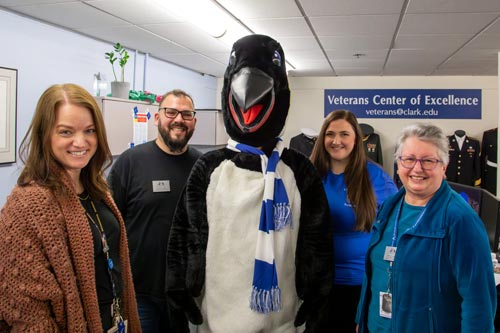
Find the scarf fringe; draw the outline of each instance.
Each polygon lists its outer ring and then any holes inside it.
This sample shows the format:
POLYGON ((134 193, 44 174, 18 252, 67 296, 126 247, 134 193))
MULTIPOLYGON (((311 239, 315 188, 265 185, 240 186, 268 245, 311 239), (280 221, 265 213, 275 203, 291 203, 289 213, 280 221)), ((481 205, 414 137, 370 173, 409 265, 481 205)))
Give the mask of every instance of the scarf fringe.
POLYGON ((293 227, 291 212, 291 208, 289 203, 277 203, 275 204, 274 205, 274 224, 275 231, 279 231, 283 229, 288 226, 293 227))
POLYGON ((252 289, 250 303, 250 308, 254 311, 265 314, 272 312, 277 312, 281 310, 281 291, 279 287, 274 287, 269 290, 258 289, 254 286, 252 289))

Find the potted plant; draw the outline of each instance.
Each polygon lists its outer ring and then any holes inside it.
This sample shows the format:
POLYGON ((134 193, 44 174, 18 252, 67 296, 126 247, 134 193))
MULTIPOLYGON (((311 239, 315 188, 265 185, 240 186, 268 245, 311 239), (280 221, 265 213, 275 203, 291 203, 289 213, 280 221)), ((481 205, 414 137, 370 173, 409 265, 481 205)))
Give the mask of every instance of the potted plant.
POLYGON ((113 51, 105 53, 105 59, 109 60, 112 66, 113 73, 115 80, 111 82, 111 96, 120 98, 128 99, 129 95, 130 87, 130 83, 124 81, 124 68, 129 58, 129 55, 126 49, 118 42, 113 46, 114 50, 113 51), (117 60, 121 70, 121 79, 119 82, 116 75, 114 64, 117 60))

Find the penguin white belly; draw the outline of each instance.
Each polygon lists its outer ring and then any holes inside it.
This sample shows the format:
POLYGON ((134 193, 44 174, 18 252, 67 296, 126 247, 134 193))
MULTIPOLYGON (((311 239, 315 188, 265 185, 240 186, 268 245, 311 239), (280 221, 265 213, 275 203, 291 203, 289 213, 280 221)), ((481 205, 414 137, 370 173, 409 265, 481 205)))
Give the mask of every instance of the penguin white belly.
POLYGON ((277 167, 280 177, 283 179, 291 207, 293 226, 274 233, 274 254, 278 277, 278 283, 281 290, 282 311, 263 314, 251 311, 249 302, 252 286, 257 237, 264 187, 263 173, 239 168, 231 160, 226 160, 212 173, 207 191, 207 215, 209 230, 206 254, 206 272, 204 289, 200 299, 204 322, 199 331, 204 332, 228 333, 259 332, 296 332, 293 322, 299 306, 299 299, 296 293, 295 282, 295 254, 299 228, 301 199, 292 170, 280 160, 277 167))

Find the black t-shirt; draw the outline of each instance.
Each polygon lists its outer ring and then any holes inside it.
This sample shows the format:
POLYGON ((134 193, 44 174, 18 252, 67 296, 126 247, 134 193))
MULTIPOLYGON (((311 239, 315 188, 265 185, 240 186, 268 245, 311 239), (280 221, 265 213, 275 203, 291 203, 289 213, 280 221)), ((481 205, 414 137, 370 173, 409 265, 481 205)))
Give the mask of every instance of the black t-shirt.
POLYGON ((161 150, 153 140, 125 151, 114 164, 108 178, 114 199, 125 221, 135 289, 137 295, 161 300, 165 299, 165 277, 167 244, 173 215, 179 198, 193 165, 202 153, 191 147, 184 153, 180 155, 170 155, 161 150))
POLYGON ((122 288, 121 267, 119 257, 119 247, 120 229, 118 221, 110 209, 101 201, 95 201, 90 198, 86 191, 80 195, 80 201, 86 211, 93 237, 94 247, 94 256, 97 294, 103 326, 105 330, 109 329, 112 325, 111 310, 111 306, 113 299, 113 295, 111 281, 108 270, 107 257, 103 251, 103 247, 99 225, 98 217, 102 224, 109 250, 109 255, 113 262, 112 276, 117 295, 121 298, 122 292, 122 288), (91 202, 93 202, 97 212, 97 216, 94 211, 91 202))

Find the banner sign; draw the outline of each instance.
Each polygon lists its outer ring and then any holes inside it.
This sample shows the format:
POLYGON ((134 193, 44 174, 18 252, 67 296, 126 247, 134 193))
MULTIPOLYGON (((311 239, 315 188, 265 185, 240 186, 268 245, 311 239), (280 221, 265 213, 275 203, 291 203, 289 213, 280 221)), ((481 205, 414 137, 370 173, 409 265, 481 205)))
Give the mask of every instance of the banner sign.
POLYGON ((404 118, 427 119, 481 119, 481 112, 482 102, 480 89, 324 89, 324 116, 335 110, 344 109, 353 112, 357 118, 404 118))

